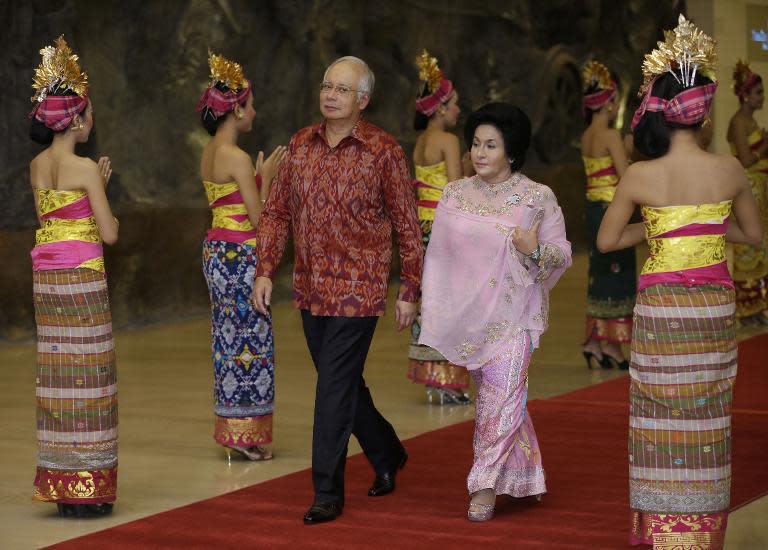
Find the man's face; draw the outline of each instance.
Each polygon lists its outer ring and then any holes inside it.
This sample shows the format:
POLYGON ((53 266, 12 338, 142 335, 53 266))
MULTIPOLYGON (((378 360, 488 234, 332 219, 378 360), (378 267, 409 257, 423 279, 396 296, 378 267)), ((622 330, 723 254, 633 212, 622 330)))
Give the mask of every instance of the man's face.
POLYGON ((360 112, 368 105, 369 97, 366 93, 360 100, 358 92, 362 69, 351 62, 343 61, 333 66, 327 73, 323 82, 323 86, 319 95, 320 109, 324 118, 332 120, 358 119, 360 112))

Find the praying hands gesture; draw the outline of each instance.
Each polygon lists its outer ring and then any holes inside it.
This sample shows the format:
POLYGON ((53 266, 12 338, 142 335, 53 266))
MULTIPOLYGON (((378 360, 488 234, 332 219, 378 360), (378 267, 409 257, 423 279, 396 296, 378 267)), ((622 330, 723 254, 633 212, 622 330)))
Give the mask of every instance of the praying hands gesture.
POLYGON ((98 171, 103 183, 104 187, 106 188, 112 173, 110 157, 104 156, 99 158, 98 163, 98 171))
POLYGON ((287 146, 280 145, 265 159, 263 151, 260 151, 257 157, 256 166, 256 172, 260 174, 264 183, 269 184, 277 173, 280 166, 285 158, 287 151, 287 146))

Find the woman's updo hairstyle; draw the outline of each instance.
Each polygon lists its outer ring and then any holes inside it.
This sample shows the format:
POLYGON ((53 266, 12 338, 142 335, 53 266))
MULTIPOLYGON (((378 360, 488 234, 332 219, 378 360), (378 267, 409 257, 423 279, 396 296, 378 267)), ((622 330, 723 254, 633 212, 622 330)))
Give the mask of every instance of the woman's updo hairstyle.
MULTIPOLYGON (((600 87, 599 82, 592 82, 588 88, 583 92, 583 96, 585 96, 597 93, 604 89, 600 87)), ((591 124, 594 114, 598 111, 587 108, 584 108, 584 118, 588 127, 591 124)), ((617 73, 610 71, 611 78, 615 84, 616 88, 616 93, 617 95, 620 88, 620 82, 617 73)), ((615 96, 611 100, 611 101, 615 101, 615 96)))
MULTIPOLYGON (((430 117, 421 112, 417 110, 415 111, 413 127, 415 131, 422 131, 426 129, 428 125, 430 117)), ((420 99, 431 95, 428 85, 425 82, 423 88, 421 95, 419 97, 420 99)))
MULTIPOLYGON (((646 111, 633 131, 634 146, 642 155, 648 158, 659 158, 668 152, 670 145, 670 138, 672 130, 689 129, 696 129, 702 126, 703 121, 690 125, 671 122, 665 119, 663 112, 656 112, 646 111)), ((686 89, 671 73, 665 73, 656 80, 650 94, 661 99, 670 100, 686 89)), ((697 72, 693 87, 703 86, 713 82, 708 78, 697 72)))
POLYGON ((532 126, 529 117, 519 108, 508 103, 495 102, 488 104, 473 112, 468 118, 464 131, 464 135, 467 146, 471 149, 476 130, 480 125, 488 124, 496 127, 501 134, 504 142, 504 147, 507 157, 512 160, 511 167, 512 171, 517 171, 521 169, 525 162, 527 152, 530 146, 532 126))

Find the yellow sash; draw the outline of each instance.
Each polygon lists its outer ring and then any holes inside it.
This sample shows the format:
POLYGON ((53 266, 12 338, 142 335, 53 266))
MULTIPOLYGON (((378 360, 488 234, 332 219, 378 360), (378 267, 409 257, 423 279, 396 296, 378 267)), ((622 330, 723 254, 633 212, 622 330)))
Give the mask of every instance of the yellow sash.
MULTIPOLYGON (((415 171, 416 179, 430 187, 416 187, 417 199, 421 201, 439 201, 442 195, 444 187, 448 183, 446 162, 442 161, 436 164, 427 166, 415 165, 415 171)), ((434 220, 435 212, 435 208, 424 206, 417 206, 419 220, 434 220)))
POLYGON ((657 237, 673 230, 692 224, 722 224, 731 212, 731 200, 713 204, 671 206, 661 208, 644 206, 641 210, 644 220, 650 255, 642 270, 642 274, 679 271, 713 265, 725 261, 725 237, 721 234, 680 236, 674 237, 657 237))
POLYGON ((590 175, 613 166, 613 160, 611 155, 601 157, 592 157, 582 156, 582 158, 587 176, 587 187, 586 196, 587 200, 595 202, 611 202, 615 193, 615 188, 619 180, 618 174, 610 174, 596 177, 590 175))

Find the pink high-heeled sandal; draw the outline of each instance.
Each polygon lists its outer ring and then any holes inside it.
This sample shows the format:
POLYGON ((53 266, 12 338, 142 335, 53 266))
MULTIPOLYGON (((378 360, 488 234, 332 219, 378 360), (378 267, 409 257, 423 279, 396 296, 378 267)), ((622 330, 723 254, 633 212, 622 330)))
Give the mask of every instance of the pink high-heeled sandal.
POLYGON ((494 514, 495 504, 490 504, 474 503, 470 502, 467 515, 469 521, 478 522, 483 522, 492 519, 494 514))

